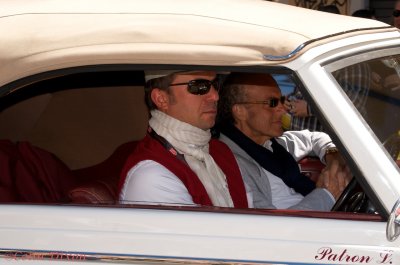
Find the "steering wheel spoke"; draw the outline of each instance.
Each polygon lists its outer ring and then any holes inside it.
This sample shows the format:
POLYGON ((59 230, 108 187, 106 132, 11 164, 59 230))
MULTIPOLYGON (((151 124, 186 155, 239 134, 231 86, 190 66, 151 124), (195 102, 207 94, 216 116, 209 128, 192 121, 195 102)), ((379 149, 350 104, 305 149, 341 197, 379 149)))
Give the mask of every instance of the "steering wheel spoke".
POLYGON ((362 190, 355 177, 353 178, 334 205, 330 211, 339 211, 346 212, 361 213, 376 214, 376 208, 369 199, 365 192, 362 190))

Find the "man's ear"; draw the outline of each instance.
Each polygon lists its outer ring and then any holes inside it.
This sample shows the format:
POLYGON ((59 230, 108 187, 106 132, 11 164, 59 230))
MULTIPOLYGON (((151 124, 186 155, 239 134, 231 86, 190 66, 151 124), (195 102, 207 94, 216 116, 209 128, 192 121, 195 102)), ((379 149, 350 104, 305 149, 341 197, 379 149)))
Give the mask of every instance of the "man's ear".
POLYGON ((242 121, 247 119, 247 110, 244 105, 238 104, 236 104, 232 106, 232 112, 233 118, 237 121, 242 121))
POLYGON ((151 92, 151 98, 152 100, 159 110, 164 111, 165 111, 168 109, 169 103, 169 97, 167 92, 163 90, 156 88, 154 88, 151 92))

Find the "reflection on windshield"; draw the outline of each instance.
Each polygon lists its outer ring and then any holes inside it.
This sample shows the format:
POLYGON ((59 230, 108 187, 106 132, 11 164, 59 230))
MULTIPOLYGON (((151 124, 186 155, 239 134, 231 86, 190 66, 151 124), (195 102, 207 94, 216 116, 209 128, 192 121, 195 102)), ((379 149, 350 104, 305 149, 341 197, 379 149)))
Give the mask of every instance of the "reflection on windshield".
POLYGON ((390 56, 354 64, 338 70, 332 73, 335 78, 374 132, 384 145, 394 160, 399 160, 400 142, 400 56, 390 56))

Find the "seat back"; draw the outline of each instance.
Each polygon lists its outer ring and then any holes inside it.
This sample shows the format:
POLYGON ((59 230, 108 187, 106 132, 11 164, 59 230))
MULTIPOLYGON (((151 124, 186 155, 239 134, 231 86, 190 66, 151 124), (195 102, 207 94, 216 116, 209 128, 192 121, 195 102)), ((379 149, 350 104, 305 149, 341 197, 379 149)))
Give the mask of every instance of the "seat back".
POLYGON ((109 157, 115 149, 123 143, 134 140, 138 140, 144 137, 148 123, 148 112, 144 102, 144 86, 125 86, 117 87, 80 88, 59 91, 49 94, 45 94, 22 101, 0 112, 0 139, 8 139, 15 142, 20 141, 27 141, 34 145, 52 153, 60 159, 71 169, 85 168, 99 163, 109 157))
POLYGON ((35 203, 53 203, 68 202, 68 192, 77 182, 76 178, 68 167, 53 154, 45 150, 35 146, 28 142, 21 142, 15 143, 8 140, 0 140, 0 202, 35 203))
POLYGON ((72 203, 83 204, 114 204, 117 198, 118 186, 121 171, 128 157, 133 151, 137 145, 137 141, 131 141, 118 147, 110 157, 101 163, 90 167, 77 170, 73 170, 73 174, 79 179, 84 180, 80 184, 69 191, 69 197, 72 203))
POLYGON ((301 160, 298 163, 301 172, 307 176, 312 180, 316 183, 318 179, 321 172, 325 166, 319 159, 318 157, 306 157, 301 160))

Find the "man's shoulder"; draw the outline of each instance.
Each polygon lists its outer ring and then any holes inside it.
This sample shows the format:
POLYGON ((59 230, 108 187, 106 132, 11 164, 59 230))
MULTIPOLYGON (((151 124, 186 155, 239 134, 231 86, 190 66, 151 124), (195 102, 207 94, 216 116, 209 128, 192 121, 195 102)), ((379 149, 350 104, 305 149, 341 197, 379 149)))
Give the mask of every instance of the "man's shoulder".
POLYGON ((234 155, 236 159, 241 167, 245 165, 251 165, 253 164, 259 167, 258 163, 248 154, 240 147, 228 137, 221 133, 219 140, 228 146, 234 155))
POLYGON ((240 147, 229 138, 223 134, 221 133, 218 139, 218 141, 222 143, 228 147, 235 155, 239 152, 242 151, 244 152, 240 147))
POLYGON ((130 169, 131 169, 137 164, 142 161, 147 160, 152 160, 158 162, 162 156, 163 150, 162 146, 148 135, 147 135, 138 142, 134 150, 130 154, 125 161, 123 169, 121 173, 124 178, 130 169))
POLYGON ((165 149, 161 143, 148 134, 146 134, 145 137, 138 141, 136 147, 132 152, 130 155, 131 158, 134 157, 138 156, 144 158, 140 160, 143 160, 148 159, 153 160, 157 160, 152 158, 155 157, 153 156, 158 157, 165 149))
POLYGON ((139 162, 129 170, 128 175, 134 176, 141 179, 146 179, 146 181, 153 181, 150 179, 159 179, 163 178, 176 179, 177 177, 167 168, 163 165, 156 161, 152 160, 143 160, 139 162))

